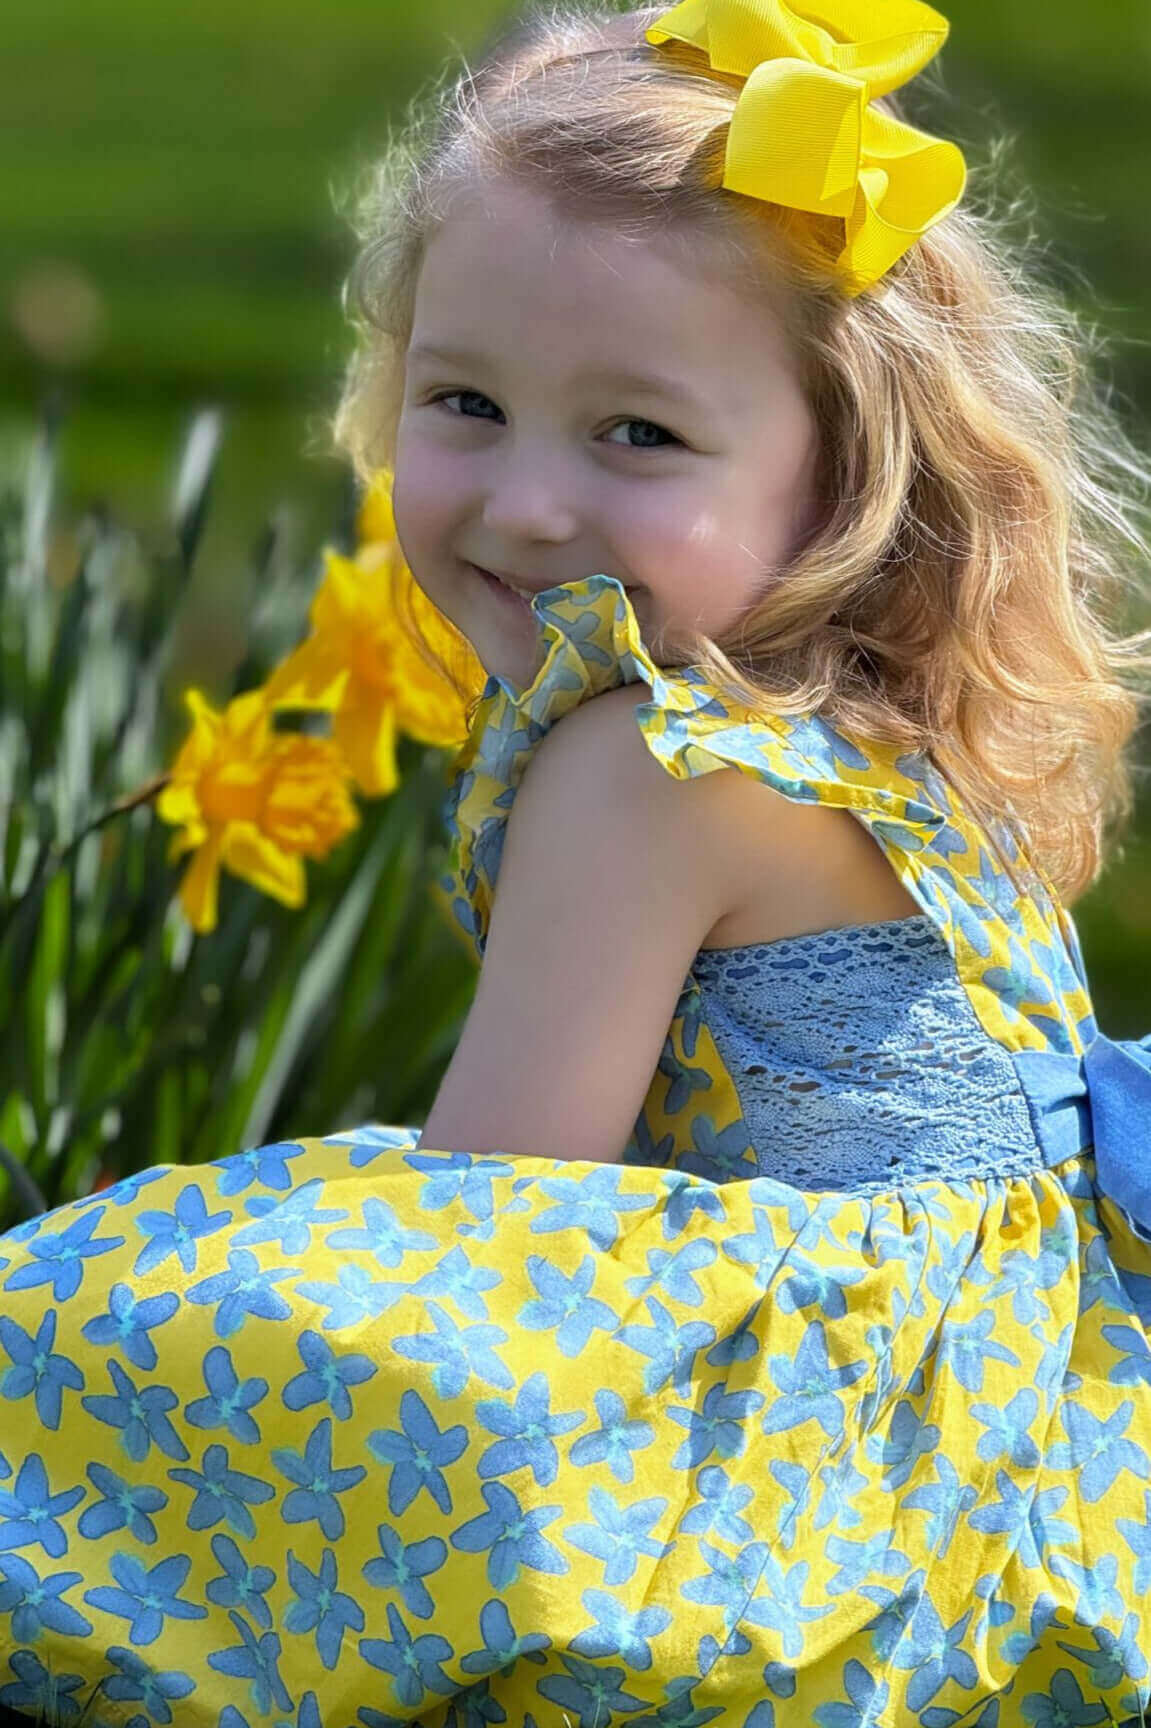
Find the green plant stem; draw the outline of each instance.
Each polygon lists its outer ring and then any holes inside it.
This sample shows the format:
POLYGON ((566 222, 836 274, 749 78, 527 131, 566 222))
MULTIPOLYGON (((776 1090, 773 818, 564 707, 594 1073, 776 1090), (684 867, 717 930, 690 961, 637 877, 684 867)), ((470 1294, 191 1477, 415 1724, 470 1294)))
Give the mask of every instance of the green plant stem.
POLYGON ((43 853, 30 880, 16 902, 4 927, 0 929, 0 944, 4 940, 22 911, 30 902, 35 892, 61 868, 79 849, 85 840, 117 818, 154 799, 169 783, 170 775, 162 774, 145 783, 142 787, 120 799, 88 823, 63 847, 55 851, 49 849, 43 853))

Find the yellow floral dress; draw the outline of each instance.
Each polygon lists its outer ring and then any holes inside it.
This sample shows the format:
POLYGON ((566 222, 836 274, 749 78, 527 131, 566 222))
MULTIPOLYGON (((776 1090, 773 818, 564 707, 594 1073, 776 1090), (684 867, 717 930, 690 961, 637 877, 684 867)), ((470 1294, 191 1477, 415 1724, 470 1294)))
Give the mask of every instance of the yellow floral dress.
POLYGON ((1020 899, 981 832, 929 763, 847 738, 819 719, 756 718, 689 669, 657 669, 620 583, 601 575, 535 597, 543 664, 526 690, 489 678, 448 804, 459 845, 446 894, 481 954, 508 811, 533 748, 564 712, 620 681, 651 685, 635 716, 650 752, 677 778, 734 766, 791 799, 850 808, 916 899, 919 918, 696 957, 622 1165, 414 1150, 418 1129, 378 1125, 235 1153, 200 1167, 155 1167, 0 1237, 0 1705, 74 1718, 94 1687, 96 1723, 191 1728, 389 1728, 392 1723, 754 1728, 1012 1728, 1136 1721, 1151 1705, 1151 1048, 1098 1033, 1071 916, 1050 896, 1020 899), (896 983, 858 997, 868 966, 896 983), (873 1035, 885 1001, 889 1044, 873 1035))

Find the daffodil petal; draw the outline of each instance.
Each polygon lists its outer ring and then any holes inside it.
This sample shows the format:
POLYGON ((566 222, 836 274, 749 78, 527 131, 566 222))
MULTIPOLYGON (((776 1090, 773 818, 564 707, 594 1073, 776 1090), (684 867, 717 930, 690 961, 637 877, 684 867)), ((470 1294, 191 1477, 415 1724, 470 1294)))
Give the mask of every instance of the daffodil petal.
POLYGON ((364 613, 375 610, 371 603, 373 597, 366 588, 363 569, 352 559, 346 558, 329 548, 324 553, 324 578, 314 598, 310 614, 314 636, 329 640, 338 645, 344 659, 348 658, 364 625, 364 613))
POLYGON ((217 747, 220 730, 220 717, 197 689, 191 688, 184 691, 183 700, 191 716, 191 729, 176 755, 170 769, 171 776, 177 780, 194 780, 210 760, 217 747))
POLYGON ((201 813, 198 799, 193 787, 187 781, 169 782, 157 797, 154 808, 160 819, 173 826, 190 826, 199 822, 201 813))
POLYGON ((275 708, 316 708, 330 711, 336 707, 348 680, 349 668, 339 645, 321 637, 313 636, 295 650, 270 674, 264 688, 266 699, 275 708))
POLYGON ((397 728, 421 742, 454 748, 465 740, 467 731, 464 700, 451 681, 428 663, 411 633, 415 629, 431 652, 437 653, 467 692, 479 694, 487 678, 481 663, 466 638, 418 587, 406 565, 393 573, 389 602, 398 619, 395 636, 395 703, 397 728), (411 626, 405 615, 410 610, 411 626))
POLYGON ((368 543, 393 540, 396 533, 392 501, 393 474, 391 468, 382 468, 376 473, 363 498, 357 518, 357 538, 362 543, 368 543))
POLYGON ((266 894, 294 910, 303 906, 306 899, 306 878, 302 859, 286 853, 250 823, 235 823, 226 830, 222 852, 222 863, 233 874, 246 880, 266 894))
POLYGON ((175 864, 190 851, 197 849, 205 843, 209 831, 205 824, 198 823, 185 828, 171 838, 167 853, 167 863, 175 864))
POLYGON ((189 922, 198 934, 207 934, 216 927, 218 912, 218 886, 221 846, 221 834, 210 832, 204 843, 195 854, 184 874, 179 889, 179 900, 189 922))
POLYGON ((382 703, 361 685, 351 685, 344 703, 335 715, 333 736, 362 792, 369 797, 385 796, 395 790, 399 779, 396 761, 396 732, 394 707, 389 703, 382 703))
POLYGON ((243 693, 230 701, 223 715, 224 728, 228 736, 228 747, 233 752, 240 748, 255 752, 262 746, 270 731, 270 710, 263 687, 253 691, 243 693))

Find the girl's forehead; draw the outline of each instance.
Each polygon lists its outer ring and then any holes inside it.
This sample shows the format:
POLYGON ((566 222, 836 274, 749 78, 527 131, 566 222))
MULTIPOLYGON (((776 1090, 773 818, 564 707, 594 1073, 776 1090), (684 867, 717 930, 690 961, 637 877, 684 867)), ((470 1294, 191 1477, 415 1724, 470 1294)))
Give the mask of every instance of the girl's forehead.
MULTIPOLYGON (((625 280, 628 276, 675 270, 690 284, 703 274, 694 268, 687 247, 676 248, 664 237, 631 234, 620 224, 561 209, 541 191, 527 186, 499 184, 459 192, 431 231, 425 249, 425 266, 437 263, 450 273, 463 253, 484 273, 506 276, 530 271, 534 284, 551 278, 560 287, 573 271, 625 280)), ((459 283, 466 292, 471 283, 459 283)))
POLYGON ((503 333, 524 341, 536 334, 571 347, 585 341, 617 347, 623 352, 661 350, 668 364, 726 357, 734 364, 754 363, 757 358, 789 359, 783 328, 766 292, 759 302, 724 280, 713 259, 693 260, 689 235, 660 233, 642 236, 598 220, 562 212, 542 193, 526 187, 499 185, 460 193, 429 235, 418 279, 412 337, 412 349, 453 341, 474 347, 503 333))

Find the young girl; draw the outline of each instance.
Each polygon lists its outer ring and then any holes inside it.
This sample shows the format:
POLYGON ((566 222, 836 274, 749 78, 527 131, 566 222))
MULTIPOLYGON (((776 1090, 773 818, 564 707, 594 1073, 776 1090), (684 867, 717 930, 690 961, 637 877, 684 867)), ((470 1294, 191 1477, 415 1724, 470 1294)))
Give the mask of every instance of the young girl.
POLYGON ((1126 807, 1142 643, 1108 633, 1104 601, 1148 550, 1124 513, 1123 477, 1143 472, 1104 403, 1078 395, 1075 325, 999 256, 990 222, 963 209, 963 156, 903 121, 894 93, 935 55, 948 24, 920 0, 686 0, 669 11, 535 10, 451 91, 378 183, 356 285, 365 338, 337 426, 364 475, 392 467, 396 532, 417 583, 472 644, 488 674, 453 785, 454 905, 483 962, 473 1010, 424 1130, 376 1126, 139 1174, 1 1240, 0 1706, 121 1726, 390 1728, 395 1722, 718 1728, 1003 1728, 1140 1721, 1151 1704, 1151 1049, 1098 1031, 1068 903, 1099 875, 1106 821, 1126 807))

